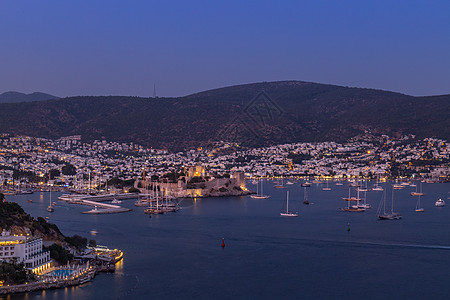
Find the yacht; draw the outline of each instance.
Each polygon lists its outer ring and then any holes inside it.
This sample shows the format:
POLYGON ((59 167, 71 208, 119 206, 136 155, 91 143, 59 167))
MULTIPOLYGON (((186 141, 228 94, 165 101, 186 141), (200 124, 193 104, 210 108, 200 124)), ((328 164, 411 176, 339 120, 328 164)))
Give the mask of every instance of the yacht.
POLYGON ((435 202, 435 206, 438 207, 446 206, 445 205, 445 201, 441 199, 439 199, 435 202))
POLYGON ((280 212, 280 216, 291 217, 297 217, 298 215, 298 213, 293 211, 289 211, 289 190, 287 193, 286 207, 286 211, 284 211, 280 212))

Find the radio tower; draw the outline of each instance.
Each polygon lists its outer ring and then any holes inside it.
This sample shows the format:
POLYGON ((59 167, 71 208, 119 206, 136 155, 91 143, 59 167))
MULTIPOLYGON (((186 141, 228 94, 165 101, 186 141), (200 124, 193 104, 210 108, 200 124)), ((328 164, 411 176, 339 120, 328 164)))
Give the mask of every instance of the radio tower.
POLYGON ((156 85, 154 84, 153 98, 158 98, 156 92, 156 85))

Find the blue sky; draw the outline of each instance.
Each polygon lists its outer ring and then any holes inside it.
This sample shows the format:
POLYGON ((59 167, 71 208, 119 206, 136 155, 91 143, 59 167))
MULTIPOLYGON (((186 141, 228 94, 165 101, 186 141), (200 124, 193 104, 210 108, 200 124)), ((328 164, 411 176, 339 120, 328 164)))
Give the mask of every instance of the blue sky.
POLYGON ((1 0, 0 5, 0 93, 11 90, 26 92, 41 91, 61 96, 86 95, 119 95, 152 96, 154 83, 159 96, 180 96, 208 89, 243 83, 283 80, 297 80, 390 90, 413 95, 450 94, 450 1, 319 1, 121 1, 1 0))

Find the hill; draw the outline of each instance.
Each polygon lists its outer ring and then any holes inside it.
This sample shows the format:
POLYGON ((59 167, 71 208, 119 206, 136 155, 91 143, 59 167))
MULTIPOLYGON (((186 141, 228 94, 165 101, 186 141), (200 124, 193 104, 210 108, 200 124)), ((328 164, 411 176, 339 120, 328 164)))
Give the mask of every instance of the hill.
POLYGON ((0 103, 14 103, 23 102, 40 101, 53 99, 57 99, 60 97, 58 97, 48 94, 37 92, 36 92, 29 94, 20 93, 20 92, 9 91, 4 93, 0 94, 0 103))
POLYGON ((303 141, 343 141, 367 130, 377 133, 396 136, 411 133, 423 137, 450 138, 450 95, 423 97, 416 97, 380 90, 346 87, 297 81, 283 81, 248 84, 217 89, 177 98, 147 98, 114 96, 102 97, 76 97, 28 103, 0 104, 0 132, 52 138, 80 134, 85 140, 102 139, 140 143, 147 146, 175 150, 203 146, 214 141, 224 140, 250 146, 260 146, 303 141))

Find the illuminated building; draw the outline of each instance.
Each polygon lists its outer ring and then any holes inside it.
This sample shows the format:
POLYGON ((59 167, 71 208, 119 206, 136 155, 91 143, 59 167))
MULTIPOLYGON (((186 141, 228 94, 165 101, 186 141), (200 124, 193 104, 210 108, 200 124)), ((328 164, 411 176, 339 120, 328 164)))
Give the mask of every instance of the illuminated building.
POLYGON ((25 267, 35 273, 40 273, 51 266, 50 252, 43 249, 43 242, 41 238, 32 238, 25 236, 10 235, 10 232, 3 230, 0 237, 0 261, 9 261, 7 262, 15 261, 18 263, 24 263, 25 267))

